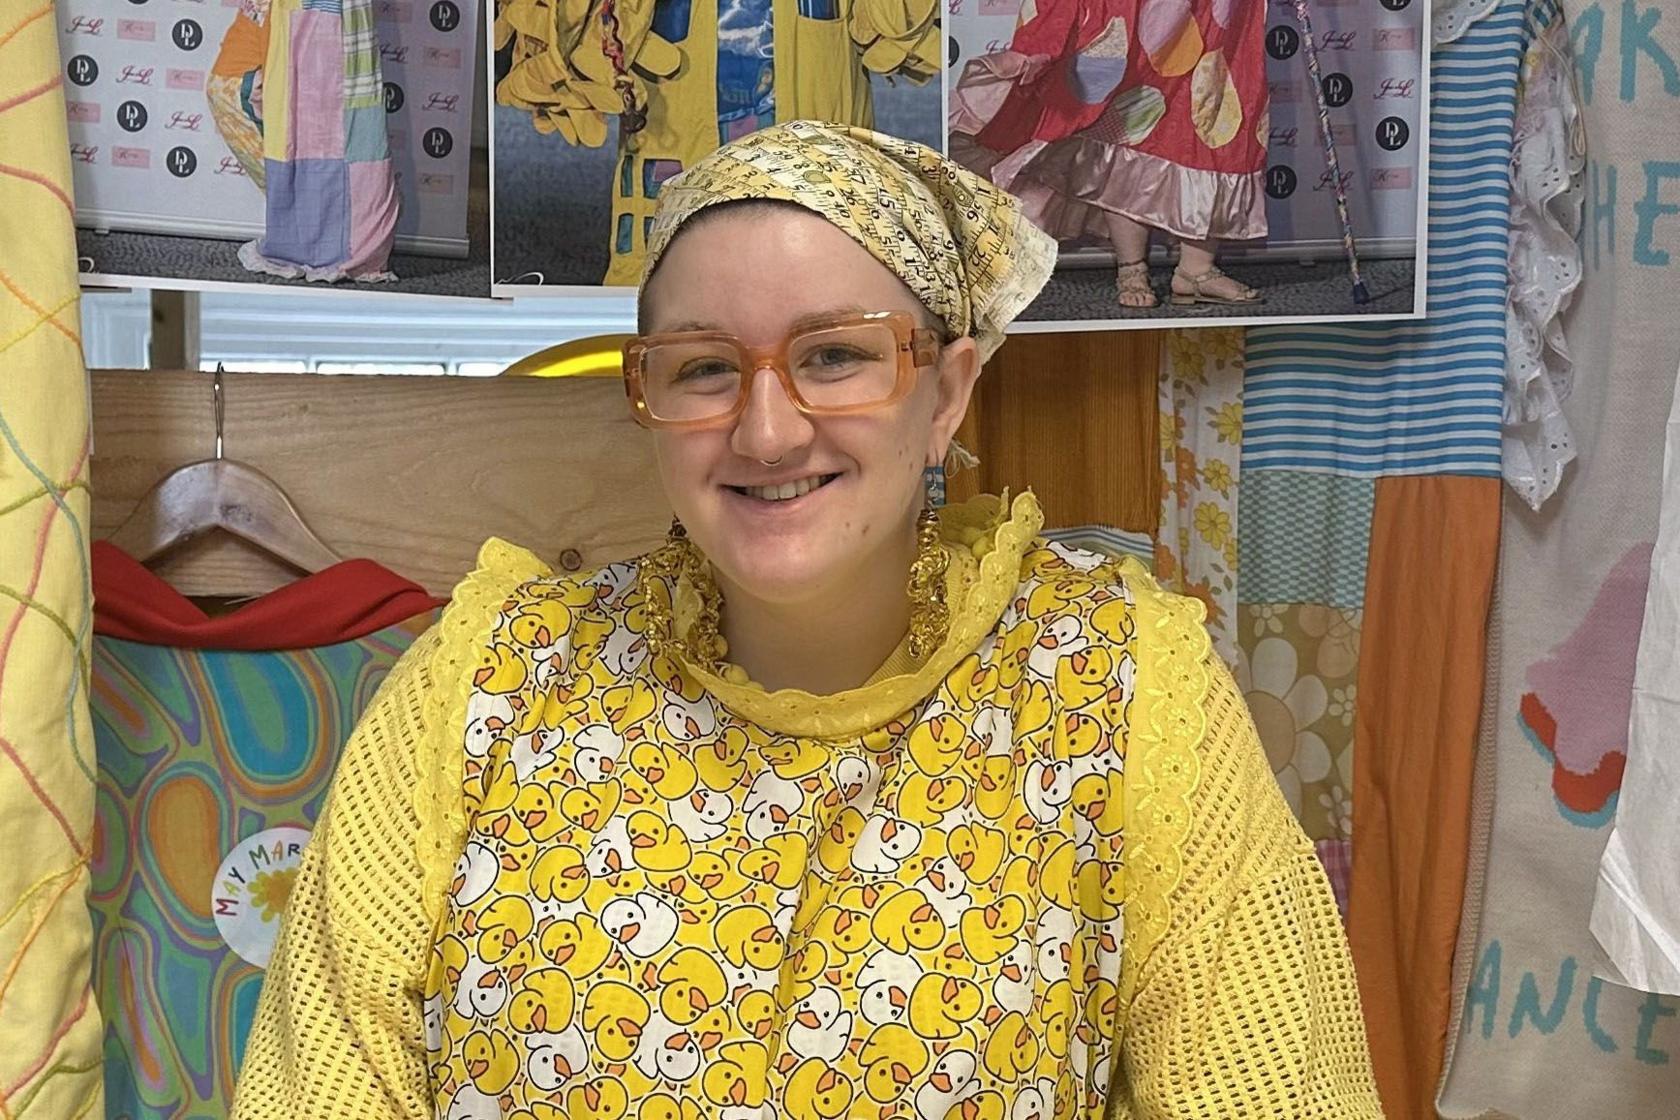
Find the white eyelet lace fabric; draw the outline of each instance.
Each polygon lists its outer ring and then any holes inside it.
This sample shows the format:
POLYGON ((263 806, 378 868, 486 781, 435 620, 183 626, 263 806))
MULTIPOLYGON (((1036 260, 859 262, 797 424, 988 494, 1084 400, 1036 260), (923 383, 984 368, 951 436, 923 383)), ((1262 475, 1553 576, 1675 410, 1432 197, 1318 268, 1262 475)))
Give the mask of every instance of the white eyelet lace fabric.
POLYGON ((1507 347, 1503 431, 1503 472, 1506 482, 1536 511, 1557 488, 1565 465, 1575 457, 1572 435, 1561 407, 1573 383, 1573 367, 1561 321, 1582 276, 1582 257, 1576 238, 1581 223, 1583 170, 1587 148, 1567 28, 1558 4, 1544 3, 1546 25, 1537 27, 1523 65, 1513 147, 1507 314, 1507 347))
POLYGON ((1495 9, 1500 0, 1434 0, 1432 15, 1432 40, 1436 46, 1458 39, 1472 25, 1495 9))

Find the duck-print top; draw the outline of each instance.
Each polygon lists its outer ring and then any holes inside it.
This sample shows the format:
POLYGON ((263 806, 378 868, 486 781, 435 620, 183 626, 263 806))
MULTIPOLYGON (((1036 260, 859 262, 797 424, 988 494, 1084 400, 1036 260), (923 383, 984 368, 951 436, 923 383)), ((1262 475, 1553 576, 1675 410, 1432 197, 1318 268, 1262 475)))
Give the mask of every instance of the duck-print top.
POLYGON ((291 1095, 290 1115, 382 1115, 567 1120, 794 1120, 1246 1115, 1281 1100, 1291 1115, 1378 1116, 1351 973, 1329 889, 1277 792, 1245 717, 1229 715, 1229 677, 1209 663, 1196 609, 1159 591, 1140 569, 1040 541, 1031 497, 948 509, 944 521, 952 562, 950 637, 928 660, 834 697, 766 692, 648 649, 648 595, 683 596, 642 579, 634 561, 580 577, 507 580, 480 619, 470 666, 435 658, 430 672, 460 677, 456 696, 428 705, 432 725, 453 730, 453 792, 415 765, 416 864, 408 922, 418 943, 360 946, 389 965, 387 987, 356 977, 373 1004, 341 1024, 376 1111, 352 1113, 301 1081, 297 1013, 321 1002, 294 989, 334 973, 334 909, 365 909, 352 884, 370 869, 318 834, 309 851, 254 1034, 238 1115, 267 1115, 255 1093, 291 1095), (1222 804, 1217 877, 1183 913, 1194 791, 1212 778, 1222 804), (1216 714, 1237 746, 1202 755, 1216 714))

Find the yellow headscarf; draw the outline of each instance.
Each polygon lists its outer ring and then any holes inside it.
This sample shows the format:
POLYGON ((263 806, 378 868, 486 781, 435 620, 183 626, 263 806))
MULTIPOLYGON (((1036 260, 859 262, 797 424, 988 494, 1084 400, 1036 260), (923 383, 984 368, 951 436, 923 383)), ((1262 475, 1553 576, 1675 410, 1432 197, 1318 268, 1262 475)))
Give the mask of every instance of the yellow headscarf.
POLYGON ((1029 222, 1018 199, 923 145, 861 128, 795 120, 757 131, 719 148, 662 186, 648 240, 642 281, 645 285, 674 236, 688 219, 712 204, 753 199, 781 200, 807 207, 843 230, 901 279, 954 336, 973 335, 986 359, 1002 344, 1004 328, 1033 300, 1048 279, 1056 261, 1057 242, 1029 222))

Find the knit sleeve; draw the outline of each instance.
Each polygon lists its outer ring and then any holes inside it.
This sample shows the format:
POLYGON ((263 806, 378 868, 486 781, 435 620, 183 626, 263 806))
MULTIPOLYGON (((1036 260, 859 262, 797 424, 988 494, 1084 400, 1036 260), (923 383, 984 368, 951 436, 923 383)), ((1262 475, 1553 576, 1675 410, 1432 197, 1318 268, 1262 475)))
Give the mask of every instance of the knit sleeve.
POLYGON ((422 870, 415 841, 419 831, 414 799, 416 746, 423 740, 425 700, 439 637, 436 627, 422 636, 393 668, 345 747, 325 806, 305 850, 263 986, 238 1081, 232 1120, 418 1120, 431 1115, 418 988, 430 943, 429 919, 421 897, 422 870))
POLYGON ((1199 667, 1205 683, 1198 718, 1185 725, 1201 732, 1182 804, 1187 809, 1163 928, 1144 960, 1131 962, 1134 972, 1115 1082, 1116 1115, 1137 1120, 1199 1120, 1242 1116, 1337 1120, 1380 1120, 1382 1114, 1373 1077, 1351 958, 1330 887, 1311 846, 1281 794, 1239 692, 1222 662, 1204 655, 1199 667))
POLYGON ((263 986, 241 1068, 231 1120, 420 1120, 433 1114, 422 1018, 422 996, 428 960, 455 861, 464 847, 463 734, 468 694, 500 606, 519 584, 549 573, 535 555, 493 539, 481 549, 476 568, 457 587, 439 623, 412 645, 389 674, 343 750, 328 797, 304 853, 263 986))

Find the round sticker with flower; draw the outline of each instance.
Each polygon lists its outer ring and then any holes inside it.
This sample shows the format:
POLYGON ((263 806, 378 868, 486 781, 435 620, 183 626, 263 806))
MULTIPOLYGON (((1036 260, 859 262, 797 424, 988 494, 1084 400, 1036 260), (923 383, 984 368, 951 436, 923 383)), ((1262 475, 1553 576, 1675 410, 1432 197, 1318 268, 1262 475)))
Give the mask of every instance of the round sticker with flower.
POLYGON ((237 844, 222 860, 213 884, 211 907, 220 936, 239 957, 260 968, 266 968, 274 945, 280 919, 294 883, 309 830, 294 826, 282 826, 258 832, 237 844))

